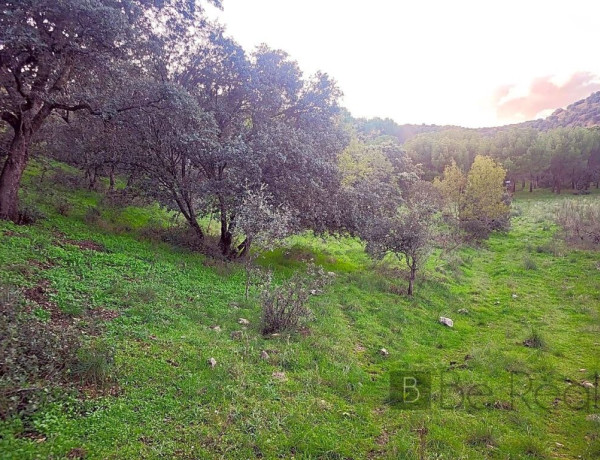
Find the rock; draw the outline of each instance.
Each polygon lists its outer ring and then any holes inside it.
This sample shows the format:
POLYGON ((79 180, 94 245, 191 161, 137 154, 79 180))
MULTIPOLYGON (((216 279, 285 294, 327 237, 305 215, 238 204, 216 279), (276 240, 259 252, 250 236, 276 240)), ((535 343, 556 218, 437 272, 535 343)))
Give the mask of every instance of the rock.
POLYGON ((287 380, 287 378, 284 372, 275 371, 272 373, 272 377, 277 380, 283 381, 287 380))
POLYGON ((498 301, 495 301, 495 305, 500 305, 500 301, 496 300, 498 301))
POLYGON ((243 331, 233 331, 231 334, 231 338, 234 340, 238 340, 242 338, 243 334, 243 331))
POLYGON ((587 421, 600 423, 600 414, 588 414, 586 418, 587 421))
POLYGON ((463 308, 459 309, 458 312, 459 314, 468 315, 469 313, 469 311, 467 309, 463 308))
POLYGON ((383 348, 379 350, 379 352, 382 356, 386 357, 389 356, 389 351, 388 353, 387 349, 383 348))
POLYGON ((518 295, 516 294, 512 294, 512 298, 514 299, 518 298, 518 295))
POLYGON ((557 448, 561 448, 564 447, 564 444, 557 442, 555 442, 555 444, 557 448))
POLYGON ((444 317, 440 317, 439 320, 440 324, 442 324, 448 327, 452 328, 453 326, 453 320, 449 318, 444 317))
POLYGON ((214 368, 217 364, 217 361, 212 357, 208 360, 208 364, 212 367, 210 368, 214 368))
POLYGON ((211 329, 216 332, 221 332, 221 327, 217 325, 213 326, 211 326, 211 329))
POLYGON ((581 372, 585 372, 588 370, 583 368, 578 370, 581 372))
POLYGON ((588 381, 584 381, 580 384, 585 388, 589 388, 591 389, 595 388, 595 385, 592 383, 588 381))
POLYGON ((238 321, 239 324, 244 325, 248 325, 250 324, 249 320, 248 320, 244 318, 239 318, 238 321))
POLYGON ((310 294, 314 296, 318 295, 318 294, 317 290, 312 290, 311 289, 310 294))
POLYGON ((327 275, 331 277, 335 277, 337 275, 333 272, 328 272, 327 275))
POLYGON ((273 333, 272 332, 271 337, 275 338, 280 337, 281 334, 277 333, 273 333))
POLYGON ((269 355, 264 349, 261 353, 261 359, 265 360, 269 360, 269 355))

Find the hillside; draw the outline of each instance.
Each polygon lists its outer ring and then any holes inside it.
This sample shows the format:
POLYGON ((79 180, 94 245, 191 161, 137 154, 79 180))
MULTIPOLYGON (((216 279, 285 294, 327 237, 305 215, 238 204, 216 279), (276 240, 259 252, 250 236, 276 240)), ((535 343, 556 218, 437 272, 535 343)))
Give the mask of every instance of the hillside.
MULTIPOLYGON (((560 199, 541 191, 517 201, 512 231, 494 235, 485 246, 431 259, 412 299, 398 293, 405 283, 405 267, 392 262, 373 266, 357 241, 296 236, 284 248, 268 254, 259 261, 281 279, 303 269, 310 258, 336 275, 333 284, 309 303, 315 316, 299 334, 263 337, 260 333, 260 309, 257 299, 243 300, 243 267, 223 264, 179 247, 154 241, 152 228, 170 217, 155 207, 117 207, 108 205, 100 193, 67 189, 39 177, 40 169, 32 165, 26 175, 25 200, 46 214, 32 227, 0 222, 0 277, 4 287, 13 286, 29 321, 60 327, 97 324, 89 339, 115 350, 109 387, 67 385, 57 398, 30 417, 0 422, 0 458, 417 458, 418 451, 430 458, 599 458, 598 420, 588 415, 593 407, 577 410, 567 405, 578 393, 565 397, 570 382, 593 381, 600 364, 597 351, 600 290, 597 253, 568 249, 554 238, 553 210, 560 199), (415 367, 432 371, 434 389, 431 409, 423 411, 402 411, 387 404, 391 370, 415 367), (538 405, 528 396, 511 400, 511 371, 526 376, 540 388, 554 384, 560 393, 541 391, 538 405), (460 397, 476 385, 486 385, 483 396, 460 397), (437 323, 441 314, 455 320, 452 330, 437 323), (440 390, 442 372, 447 384, 445 393, 440 390), (239 318, 249 319, 249 326, 238 325, 239 318), (208 363, 209 357, 217 361, 213 369, 208 363)), ((526 382, 519 379, 518 393, 526 382)))
POLYGON ((580 100, 570 105, 565 109, 559 108, 551 115, 544 119, 536 120, 523 123, 522 125, 535 128, 541 130, 546 130, 561 127, 588 127, 600 126, 600 91, 590 95, 588 98, 580 100))
POLYGON ((600 92, 595 92, 585 99, 580 100, 570 105, 565 109, 559 108, 551 115, 544 119, 532 120, 521 123, 495 127, 475 128, 463 128, 455 126, 428 124, 404 124, 400 125, 389 119, 374 118, 370 119, 356 119, 354 123, 360 133, 372 136, 382 135, 395 137, 401 144, 420 134, 438 132, 451 129, 463 129, 469 131, 479 132, 489 135, 509 129, 523 127, 545 131, 561 127, 584 127, 589 128, 600 125, 600 92))

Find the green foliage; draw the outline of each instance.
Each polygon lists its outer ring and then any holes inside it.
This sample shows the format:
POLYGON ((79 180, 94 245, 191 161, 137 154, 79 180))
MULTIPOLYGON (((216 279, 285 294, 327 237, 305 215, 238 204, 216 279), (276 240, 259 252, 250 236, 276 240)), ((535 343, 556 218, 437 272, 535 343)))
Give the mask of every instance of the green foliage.
MULTIPOLYGON (((511 385, 508 370, 524 372, 523 379, 569 389, 564 379, 593 381, 599 366, 597 354, 598 316, 595 306, 600 298, 597 252, 566 247, 538 252, 537 248, 556 248, 554 213, 562 201, 582 199, 565 194, 559 197, 541 189, 517 194, 516 201, 523 212, 514 218, 510 232, 492 234, 485 244, 476 248, 463 247, 448 255, 434 252, 421 271, 413 299, 390 292, 409 275, 404 263, 388 258, 384 264, 373 265, 357 238, 319 238, 307 232, 290 238, 288 247, 263 254, 256 263, 272 270, 275 286, 305 269, 309 261, 336 273, 327 289, 308 300, 313 320, 297 334, 261 335, 261 303, 242 299, 243 266, 213 263, 198 253, 140 237, 140 233, 150 218, 168 225, 170 215, 151 208, 128 210, 138 224, 129 233, 115 234, 82 221, 87 208, 101 200, 97 193, 82 190, 62 192, 74 205, 70 217, 60 216, 42 194, 36 198, 48 219, 26 227, 0 222, 0 279, 23 291, 47 280, 47 300, 57 303, 52 315, 67 310, 77 312, 74 323, 89 323, 91 315, 101 320, 102 328, 92 336, 114 349, 119 386, 84 387, 78 399, 58 394, 44 400, 26 419, 17 417, 0 422, 0 456, 19 458, 66 458, 84 450, 93 458, 214 458, 296 457, 311 458, 413 458, 423 444, 426 458, 536 458, 532 456, 597 458, 598 443, 588 437, 599 425, 583 411, 568 410, 562 400, 553 407, 554 395, 545 400, 552 412, 516 398, 514 410, 507 410, 511 385), (442 410, 436 397, 430 411, 400 412, 387 406, 390 370, 415 367, 434 369, 434 383, 443 370, 466 391, 473 384, 484 384, 494 392, 490 398, 472 398, 482 403, 481 409, 442 410), (548 341, 546 348, 530 348, 523 345, 533 326, 548 341), (156 296, 150 304, 138 298, 137 286, 152 286, 156 296), (64 241, 95 241, 104 251, 87 249, 64 241), (536 260, 538 270, 526 270, 522 262, 528 253, 536 260), (454 319, 454 329, 444 328, 437 322, 440 314, 454 319), (493 447, 486 447, 490 439, 485 427, 493 426, 493 447), (251 321, 246 330, 237 323, 240 316, 251 321), (213 369, 205 363, 213 356, 218 363, 213 369), (417 429, 428 429, 423 442, 417 429), (387 358, 379 353, 381 347, 389 351, 387 358)), ((121 222, 121 210, 103 209, 103 219, 112 212, 121 222)), ((25 307, 42 308, 30 298, 25 307)), ((26 177, 35 182, 37 172, 33 169, 26 177)), ((70 377, 72 385, 80 386, 80 380, 70 377)))
POLYGON ((262 289, 260 300, 262 309, 261 324, 261 330, 264 335, 289 331, 297 331, 301 324, 312 316, 308 306, 311 295, 321 294, 324 287, 331 281, 330 276, 326 275, 323 269, 309 266, 306 274, 297 273, 277 287, 273 285, 271 279, 267 279, 262 289))
POLYGON ((559 206, 556 218, 557 223, 561 226, 566 240, 575 244, 596 246, 600 245, 600 203, 595 199, 581 201, 565 201, 559 206))
POLYGON ((4 286, 0 303, 0 420, 6 420, 12 416, 29 417, 46 402, 52 398, 51 390, 62 383, 66 383, 69 377, 69 370, 74 363, 77 351, 80 345, 79 338, 75 330, 47 323, 47 314, 40 320, 41 312, 29 314, 24 311, 16 289, 4 286))
POLYGON ((101 386, 113 381, 116 379, 115 371, 115 352, 114 347, 102 341, 96 340, 88 344, 81 347, 77 353, 77 358, 72 370, 73 376, 82 383, 88 385, 96 385, 101 386))

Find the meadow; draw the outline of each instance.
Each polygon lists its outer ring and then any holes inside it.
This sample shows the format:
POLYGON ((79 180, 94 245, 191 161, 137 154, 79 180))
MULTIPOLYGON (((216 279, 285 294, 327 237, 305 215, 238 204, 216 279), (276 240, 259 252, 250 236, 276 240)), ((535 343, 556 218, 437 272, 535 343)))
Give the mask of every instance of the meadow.
POLYGON ((40 407, 33 415, 0 422, 0 459, 52 458, 320 458, 491 459, 600 458, 600 409, 594 400, 600 366, 600 253, 565 245, 553 218, 561 200, 598 200, 598 194, 587 197, 557 196, 542 190, 517 194, 512 206, 512 226, 509 232, 495 234, 480 246, 435 253, 417 282, 413 299, 406 296, 406 267, 389 259, 377 264, 368 259, 359 240, 322 238, 307 234, 291 238, 284 247, 261 256, 257 262, 283 280, 312 262, 335 274, 333 283, 310 300, 313 317, 299 333, 264 337, 260 332, 260 306, 256 298, 244 299, 244 270, 241 264, 221 262, 148 236, 152 227, 169 225, 172 216, 154 205, 119 207, 106 204, 98 192, 57 188, 40 179, 40 163, 33 163, 28 169, 22 198, 44 214, 30 227, 0 221, 0 280, 6 292, 12 289, 32 321, 95 321, 99 330, 85 341, 114 353, 114 363, 104 363, 111 377, 108 384, 64 387, 59 397, 40 407), (418 369, 432 374, 432 406, 425 410, 402 410, 389 403, 390 373, 407 369, 418 369), (454 319, 453 329, 438 323, 440 315, 454 319), (583 386, 584 382, 596 383, 594 390, 583 386))

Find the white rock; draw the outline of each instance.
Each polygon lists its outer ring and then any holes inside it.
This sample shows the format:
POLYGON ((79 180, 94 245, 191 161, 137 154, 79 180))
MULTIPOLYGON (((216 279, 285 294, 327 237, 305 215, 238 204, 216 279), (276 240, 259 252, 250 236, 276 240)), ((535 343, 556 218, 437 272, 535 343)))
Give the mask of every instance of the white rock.
POLYGON ((459 309, 458 312, 459 314, 468 315, 469 313, 469 311, 467 309, 463 308, 459 309))
POLYGON ((583 381, 581 384, 583 387, 592 389, 595 388, 594 384, 588 381, 583 381))
POLYGON ((380 354, 385 357, 389 356, 389 351, 388 353, 387 349, 383 348, 379 350, 380 354))
POLYGON ((217 364, 217 361, 212 357, 208 360, 208 364, 212 367, 210 368, 214 368, 217 364))
POLYGON ((439 320, 440 323, 448 327, 452 328, 453 326, 453 320, 449 318, 444 317, 440 317, 439 320))
POLYGON ((248 325, 250 324, 249 320, 248 320, 244 318, 239 318, 238 321, 239 324, 244 325, 248 325))
POLYGON ((337 275, 333 272, 328 272, 327 274, 329 275, 327 276, 334 277, 337 275))
POLYGON ((216 332, 221 332, 221 327, 217 325, 213 326, 210 328, 216 332))
POLYGON ((261 359, 266 360, 270 359, 269 358, 269 354, 265 351, 263 350, 261 353, 261 359))
POLYGON ((514 299, 518 298, 517 294, 512 294, 512 298, 514 299))

